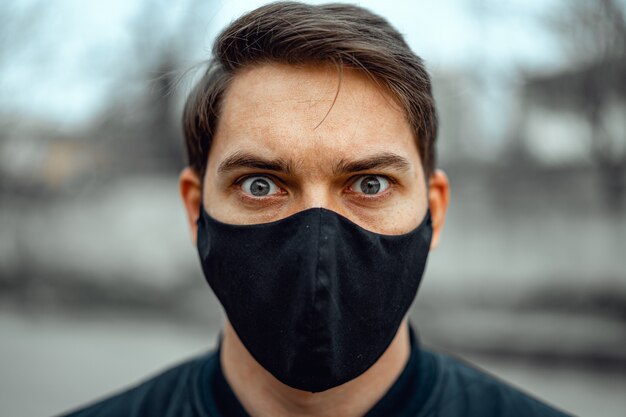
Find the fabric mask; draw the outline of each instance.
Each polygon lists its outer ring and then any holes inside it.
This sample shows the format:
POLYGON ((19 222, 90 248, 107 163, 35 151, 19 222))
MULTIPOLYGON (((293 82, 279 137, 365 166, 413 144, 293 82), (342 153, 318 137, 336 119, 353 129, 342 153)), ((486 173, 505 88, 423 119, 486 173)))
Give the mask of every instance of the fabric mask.
POLYGON ((247 225, 225 224, 214 219, 201 207, 198 223, 197 247, 205 277, 221 303, 232 326, 246 348, 258 363, 280 381, 293 388, 313 392, 324 391, 356 378, 372 366, 390 345, 416 294, 425 266, 432 234, 432 224, 429 210, 419 226, 411 232, 400 235, 383 235, 366 230, 341 215, 323 208, 311 208, 275 222, 247 225))

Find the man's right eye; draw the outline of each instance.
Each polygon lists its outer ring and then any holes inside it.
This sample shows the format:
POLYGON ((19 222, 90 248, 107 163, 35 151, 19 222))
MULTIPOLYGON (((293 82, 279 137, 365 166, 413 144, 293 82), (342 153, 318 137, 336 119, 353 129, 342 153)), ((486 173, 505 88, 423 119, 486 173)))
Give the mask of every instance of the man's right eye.
POLYGON ((240 184, 242 191, 247 194, 256 197, 264 197, 273 195, 278 193, 280 189, 273 180, 268 177, 264 176, 252 176, 243 180, 240 184))

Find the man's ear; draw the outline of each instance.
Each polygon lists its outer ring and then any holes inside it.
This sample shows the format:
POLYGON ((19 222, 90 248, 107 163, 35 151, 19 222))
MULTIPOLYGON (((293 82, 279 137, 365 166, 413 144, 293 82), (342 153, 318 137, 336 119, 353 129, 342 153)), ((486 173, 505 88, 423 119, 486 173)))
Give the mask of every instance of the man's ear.
POLYGON ((433 228, 433 235, 431 243, 431 250, 436 248, 438 245, 440 236, 444 223, 449 201, 449 182, 446 174, 441 170, 435 170, 429 179, 429 185, 428 196, 433 228))
POLYGON ((179 190, 183 204, 185 208, 191 233, 193 243, 196 244, 197 230, 197 223, 196 223, 200 213, 200 204, 202 200, 202 186, 201 179, 197 173, 190 167, 186 167, 182 171, 179 177, 179 190))

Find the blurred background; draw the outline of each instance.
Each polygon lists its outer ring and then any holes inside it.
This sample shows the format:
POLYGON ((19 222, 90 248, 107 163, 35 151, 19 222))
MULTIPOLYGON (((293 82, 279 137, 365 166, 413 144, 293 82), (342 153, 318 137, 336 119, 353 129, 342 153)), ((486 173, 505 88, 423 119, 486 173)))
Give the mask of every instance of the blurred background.
MULTIPOLYGON (((186 0, 176 2, 137 0, 81 1, 12 0, 0 2, 0 416, 45 416, 59 413, 137 382, 174 363, 214 347, 222 322, 222 310, 203 279, 178 196, 177 176, 184 163, 180 119, 182 104, 194 81, 193 67, 208 57, 214 36, 230 21, 263 2, 186 0)), ((411 315, 424 344, 467 359, 552 404, 580 416, 626 416, 626 57, 626 0, 466 0, 372 1, 357 2, 387 17, 404 35, 415 52, 424 58, 432 74, 441 121, 439 166, 449 174, 452 188, 451 206, 440 247, 431 254, 426 276, 411 315)))

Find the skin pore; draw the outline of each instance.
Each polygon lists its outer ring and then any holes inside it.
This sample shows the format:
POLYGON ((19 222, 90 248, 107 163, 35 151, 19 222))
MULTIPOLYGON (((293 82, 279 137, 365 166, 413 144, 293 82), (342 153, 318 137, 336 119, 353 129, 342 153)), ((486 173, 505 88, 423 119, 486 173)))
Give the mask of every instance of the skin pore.
MULTIPOLYGON (((188 167, 180 175, 180 188, 194 241, 201 200, 209 215, 225 223, 240 224, 262 223, 281 219, 308 208, 322 207, 335 211, 370 231, 387 234, 407 233, 419 224, 430 206, 433 223, 432 249, 437 245, 447 209, 449 192, 447 177, 440 169, 431 174, 427 183, 413 134, 403 112, 390 95, 360 71, 344 68, 340 73, 332 66, 290 66, 278 64, 262 64, 245 70, 236 75, 225 95, 220 122, 210 151, 204 180, 188 167)), ((225 376, 245 410, 253 417, 312 416, 362 416, 383 396, 404 368, 410 352, 407 323, 405 318, 390 346, 376 364, 359 377, 340 386, 315 394, 294 389, 279 382, 252 358, 227 320, 223 335, 221 361, 225 376)))

